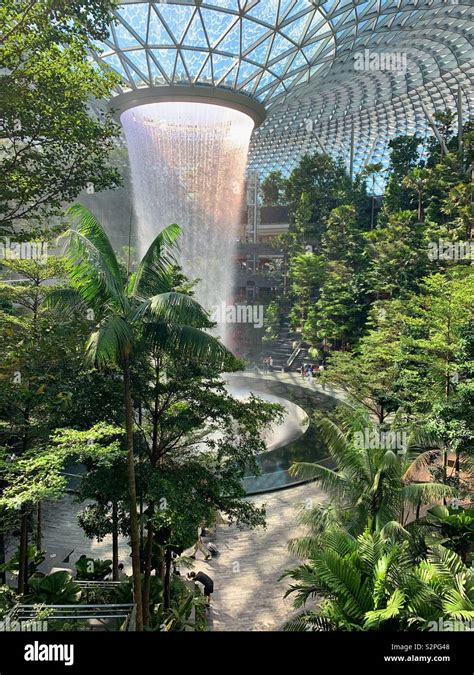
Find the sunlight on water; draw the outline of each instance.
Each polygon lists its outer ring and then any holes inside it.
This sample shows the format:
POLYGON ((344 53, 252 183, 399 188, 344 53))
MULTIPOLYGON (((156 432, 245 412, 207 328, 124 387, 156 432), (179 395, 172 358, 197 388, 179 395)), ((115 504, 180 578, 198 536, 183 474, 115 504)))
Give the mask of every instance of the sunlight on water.
MULTIPOLYGON (((224 303, 233 303, 234 251, 244 198, 244 175, 250 138, 255 123, 245 114, 228 108, 200 103, 157 103, 142 106, 123 112, 121 119, 127 141, 132 173, 134 207, 136 216, 140 254, 144 253, 155 236, 166 225, 177 222, 184 232, 181 240, 180 263, 188 277, 202 279, 195 296, 209 310, 224 303)), ((220 333, 225 343, 227 337, 221 328, 220 333)))

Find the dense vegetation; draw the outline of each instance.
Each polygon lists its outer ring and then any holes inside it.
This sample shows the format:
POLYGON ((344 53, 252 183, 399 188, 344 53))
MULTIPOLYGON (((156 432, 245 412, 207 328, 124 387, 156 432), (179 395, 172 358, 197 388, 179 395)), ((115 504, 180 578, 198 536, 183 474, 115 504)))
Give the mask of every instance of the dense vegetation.
MULTIPOLYGON (((130 541, 133 575, 113 594, 95 595, 94 602, 134 602, 137 630, 183 630, 196 608, 195 628, 204 628, 201 603, 173 571, 173 561, 195 542, 199 526, 212 526, 221 511, 231 523, 254 528, 265 524, 265 511, 246 500, 241 481, 265 446, 261 434, 281 409, 254 398, 244 401, 231 398, 220 375, 244 367, 210 332, 209 316, 193 297, 193 281, 184 278, 175 258, 181 228, 172 224, 159 233, 139 263, 121 262, 96 217, 80 205, 64 209, 86 189, 97 191, 117 187, 121 179, 110 158, 117 142, 118 125, 92 101, 107 98, 118 80, 110 71, 95 68, 89 58, 90 42, 103 39, 113 1, 6 0, 0 8, 2 126, 0 130, 0 234, 49 243, 62 232, 65 254, 1 260, 0 317, 0 618, 16 601, 38 604, 89 602, 78 581, 119 579, 119 538, 130 541), (112 537, 110 560, 78 559, 75 579, 66 571, 43 575, 43 504, 64 498, 69 489, 67 473, 81 466, 74 497, 84 507, 77 520, 88 538, 112 537)), ((472 477, 473 420, 474 278, 466 244, 472 244, 472 203, 473 127, 466 123, 459 145, 450 112, 436 115, 443 142, 403 136, 390 141, 390 165, 369 164, 351 181, 343 163, 321 154, 304 156, 288 178, 273 171, 261 185, 264 204, 288 204, 292 226, 281 242, 285 252, 280 294, 271 301, 263 343, 274 340, 289 306, 291 323, 307 343, 313 359, 325 363, 324 379, 345 392, 348 402, 317 422, 331 454, 332 465, 296 464, 291 471, 304 479, 317 479, 331 501, 300 510, 307 534, 289 545, 303 563, 288 573, 298 615, 287 624, 291 630, 336 630, 429 629, 441 621, 462 626, 474 617, 472 477), (385 178, 385 194, 374 194, 380 177, 385 178)))
POLYGON ((221 509, 230 521, 251 527, 264 525, 264 511, 247 503, 241 481, 245 471, 256 470, 255 458, 264 446, 260 433, 280 409, 256 400, 238 401, 229 396, 219 375, 242 366, 206 329, 212 326, 205 310, 193 298, 192 287, 175 264, 174 253, 181 228, 172 224, 158 235, 140 264, 122 263, 115 254, 104 231, 92 214, 77 205, 65 213, 64 206, 85 190, 98 191, 117 186, 121 179, 111 160, 119 128, 94 100, 107 99, 118 79, 109 71, 96 68, 89 58, 90 41, 104 39, 115 2, 10 1, 0 8, 2 120, 0 158, 4 179, 0 192, 0 232, 31 246, 26 255, 9 255, 8 240, 3 248, 0 299, 1 386, 0 395, 0 579, 17 577, 15 592, 5 585, 0 593, 0 612, 16 601, 70 603, 87 601, 69 574, 41 575, 44 502, 62 498, 69 489, 67 473, 80 465, 83 472, 74 485, 77 502, 91 500, 78 517, 86 536, 99 539, 112 535, 111 561, 91 561, 77 569, 77 579, 119 577, 119 538, 124 535, 131 543, 133 575, 128 594, 120 599, 136 603, 136 628, 182 630, 197 599, 172 571, 172 559, 195 542, 199 525, 212 525, 221 509), (65 254, 57 257, 35 243, 54 245, 56 234, 64 231, 65 254))
POLYGON ((296 594, 295 607, 306 603, 314 606, 289 624, 290 629, 339 629, 354 630, 426 628, 440 619, 450 624, 474 618, 472 555, 474 540, 471 503, 474 426, 473 333, 474 279, 472 271, 472 195, 471 174, 474 134, 471 123, 465 125, 462 146, 452 131, 453 115, 445 113, 436 116, 448 152, 443 152, 434 140, 423 149, 420 137, 398 137, 391 141, 385 193, 375 200, 372 176, 382 170, 382 165, 367 166, 350 185, 341 165, 322 155, 305 156, 286 181, 279 173, 270 174, 263 186, 264 200, 288 204, 291 220, 290 234, 285 237, 289 291, 278 300, 283 313, 290 302, 293 327, 301 332, 313 358, 326 364, 324 379, 343 390, 351 407, 341 406, 332 418, 318 420, 333 459, 333 468, 304 464, 293 465, 292 472, 303 478, 316 478, 330 497, 330 504, 302 510, 301 520, 308 528, 308 535, 289 546, 306 562, 288 574, 295 580, 289 592, 296 594), (447 537, 432 541, 433 504, 449 505, 439 515, 454 525, 447 537), (456 549, 455 536, 463 538, 465 550, 456 549))

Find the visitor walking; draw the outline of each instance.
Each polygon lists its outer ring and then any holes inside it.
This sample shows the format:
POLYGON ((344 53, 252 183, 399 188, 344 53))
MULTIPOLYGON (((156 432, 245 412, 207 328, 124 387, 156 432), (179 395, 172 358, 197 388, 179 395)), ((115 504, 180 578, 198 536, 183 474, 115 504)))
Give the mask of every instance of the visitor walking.
POLYGON ((319 375, 321 379, 322 383, 322 387, 324 391, 326 387, 326 385, 324 379, 324 371, 325 369, 323 364, 321 363, 318 370, 319 370, 319 375))
POLYGON ((198 527, 198 537, 196 542, 194 545, 194 549, 192 555, 190 556, 193 560, 196 556, 197 549, 201 551, 205 557, 206 560, 208 560, 212 557, 208 549, 202 540, 202 527, 198 527))
POLYGON ((273 359, 271 355, 268 359, 269 370, 271 370, 273 366, 273 359))
POLYGON ((206 599, 206 603, 209 608, 211 601, 211 597, 214 590, 214 584, 213 579, 203 572, 199 570, 197 573, 193 571, 188 574, 188 578, 202 584, 204 588, 204 595, 206 599))

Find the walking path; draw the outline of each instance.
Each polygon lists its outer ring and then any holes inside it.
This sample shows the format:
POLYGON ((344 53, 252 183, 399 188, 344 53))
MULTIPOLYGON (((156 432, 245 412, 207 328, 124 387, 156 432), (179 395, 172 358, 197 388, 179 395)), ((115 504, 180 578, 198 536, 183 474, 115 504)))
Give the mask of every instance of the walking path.
POLYGON ((347 395, 341 389, 335 388, 328 384, 320 384, 318 378, 302 378, 301 374, 296 372, 281 372, 275 371, 267 374, 244 371, 225 375, 229 383, 243 381, 247 382, 250 388, 252 382, 270 386, 280 384, 294 386, 296 390, 300 389, 305 390, 314 394, 320 394, 337 400, 341 402, 347 402, 347 395))
POLYGON ((289 583, 289 579, 279 580, 280 576, 287 570, 298 563, 297 559, 289 553, 287 545, 289 540, 304 533, 297 521, 297 503, 312 505, 324 501, 324 495, 316 482, 280 491, 250 498, 253 503, 260 505, 265 503, 267 512, 267 529, 239 531, 236 527, 220 526, 213 541, 221 554, 208 562, 197 560, 194 569, 206 572, 214 579, 215 589, 212 608, 210 612, 210 631, 269 631, 280 630, 293 613, 291 597, 284 599, 284 595, 289 583))

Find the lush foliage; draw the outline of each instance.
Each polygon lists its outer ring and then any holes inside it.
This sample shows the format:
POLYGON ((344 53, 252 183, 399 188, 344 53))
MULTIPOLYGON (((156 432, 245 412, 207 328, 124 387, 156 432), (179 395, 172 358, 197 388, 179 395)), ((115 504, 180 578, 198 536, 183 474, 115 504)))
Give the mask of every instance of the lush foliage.
POLYGON ((289 543, 291 551, 307 562, 288 573, 294 581, 288 592, 295 595, 295 607, 312 604, 287 627, 293 630, 376 630, 441 629, 473 619, 471 558, 474 541, 471 510, 467 508, 472 494, 473 401, 473 331, 474 277, 470 263, 472 211, 470 166, 472 162, 472 124, 466 124, 461 149, 452 131, 451 114, 436 115, 446 149, 429 140, 426 160, 422 160, 420 137, 393 138, 385 195, 375 200, 375 177, 383 167, 368 164, 351 187, 341 180, 342 192, 308 196, 315 166, 326 172, 329 187, 338 165, 324 166, 318 156, 305 158, 288 182, 294 235, 290 245, 290 291, 293 301, 292 322, 299 327, 313 352, 326 363, 323 379, 345 393, 346 404, 318 422, 331 456, 323 465, 296 463, 290 471, 301 479, 316 479, 329 498, 321 503, 300 505, 300 518, 307 534, 289 543), (318 238, 313 224, 317 195, 318 238), (366 181, 369 201, 362 186, 366 181))
POLYGON ((91 112, 90 99, 106 98, 117 81, 115 74, 96 69, 87 56, 91 38, 103 39, 113 2, 106 0, 69 2, 44 0, 34 2, 6 0, 0 8, 0 24, 1 46, 0 103, 2 111, 2 126, 0 130, 0 162, 3 178, 0 188, 0 233, 18 232, 18 226, 29 229, 40 226, 48 216, 60 216, 63 204, 74 199, 84 188, 91 186, 97 191, 119 185, 119 174, 109 163, 109 155, 115 145, 118 129, 109 114, 91 112))

